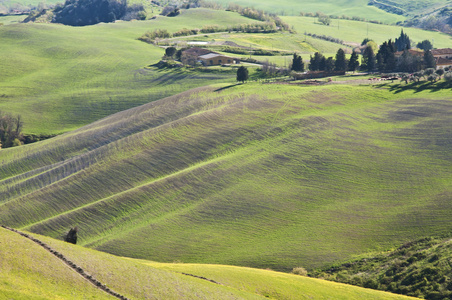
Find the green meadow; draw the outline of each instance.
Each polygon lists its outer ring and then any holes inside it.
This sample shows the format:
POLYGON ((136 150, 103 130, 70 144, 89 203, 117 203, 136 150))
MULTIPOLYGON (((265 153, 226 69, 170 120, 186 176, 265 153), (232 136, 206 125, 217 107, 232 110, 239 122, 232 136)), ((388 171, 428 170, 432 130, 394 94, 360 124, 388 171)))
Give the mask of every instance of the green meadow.
POLYGON ((428 31, 416 28, 409 28, 382 24, 378 24, 347 20, 332 19, 330 26, 323 25, 317 21, 317 18, 309 17, 291 16, 281 17, 286 22, 293 26, 300 35, 305 32, 321 35, 331 36, 342 40, 346 42, 362 44, 361 43, 365 37, 373 40, 379 45, 391 38, 393 40, 399 37, 402 29, 410 38, 414 42, 420 42, 426 39, 430 40, 433 44, 435 48, 448 48, 452 43, 452 36, 440 32, 428 31))
MULTIPOLYGON (((230 12, 200 8, 185 10, 175 18, 160 17, 146 21, 121 22, 74 28, 56 24, 17 24, 15 18, 4 17, 0 29, 0 58, 0 90, 0 112, 23 115, 25 134, 59 134, 53 138, 19 147, 0 149, 0 219, 3 225, 43 235, 39 237, 116 291, 131 298, 148 299, 400 299, 404 297, 274 271, 290 272, 294 268, 316 269, 395 248, 408 241, 435 235, 450 236, 452 182, 450 142, 452 87, 444 81, 405 84, 370 82, 368 76, 341 76, 311 86, 302 82, 265 84, 260 81, 258 68, 250 67, 251 82, 236 84, 236 67, 158 69, 155 65, 162 57, 165 49, 137 40, 144 32, 165 28, 170 32, 212 25, 224 26, 258 22, 230 12), (79 246, 58 242, 69 228, 79 226, 79 246), (186 273, 218 281, 220 285, 181 273, 186 273)), ((259 2, 258 8, 284 13, 283 20, 292 26, 296 33, 218 33, 166 40, 161 43, 198 41, 219 42, 232 41, 242 46, 287 53, 276 56, 250 56, 287 66, 294 52, 301 53, 305 62, 316 51, 332 57, 342 45, 304 36, 306 32, 336 37, 353 46, 368 37, 379 43, 399 36, 401 27, 334 19, 331 26, 318 25, 316 18, 298 17, 299 10, 312 11, 315 4, 289 1, 282 4, 259 2)), ((0 296, 17 299, 47 299, 108 298, 32 242, 0 228, 0 296)), ((314 10, 395 22, 404 18, 388 14, 360 0, 318 3, 314 10)), ((435 47, 450 47, 451 36, 404 27, 414 42, 432 38, 435 47)))
MULTIPOLYGON (((189 9, 176 18, 158 17, 154 20, 105 24, 83 27, 72 27, 53 24, 11 24, 0 27, 0 56, 9 58, 0 62, 0 110, 13 114, 21 114, 25 122, 24 132, 28 134, 58 134, 70 131, 117 112, 147 103, 197 87, 210 83, 228 82, 233 83, 235 79, 235 69, 224 69, 220 72, 203 72, 188 70, 160 70, 146 67, 159 61, 164 53, 163 49, 137 40, 143 33, 160 28, 175 32, 183 28, 200 28, 204 25, 217 25, 222 26, 258 22, 231 12, 202 9, 189 9)), ((338 48, 345 46, 305 36, 303 32, 331 35, 352 43, 359 43, 367 34, 366 29, 367 23, 341 20, 341 28, 316 24, 314 18, 294 17, 284 17, 298 33, 250 34, 223 33, 176 39, 182 41, 192 40, 209 41, 233 41, 240 45, 260 49, 286 51, 288 55, 293 52, 301 53, 305 61, 313 53, 319 51, 328 56, 334 56, 338 48)), ((369 35, 378 42, 398 36, 401 28, 392 26, 369 24, 369 35)), ((433 37, 435 46, 444 47, 450 44, 450 36, 413 29, 405 29, 415 41, 433 37)), ((267 60, 280 66, 289 65, 291 56, 278 55, 265 57, 257 56, 253 57, 263 61, 267 60)), ((234 55, 241 58, 248 55, 234 55)))
MULTIPOLYGON (((402 16, 396 15, 388 13, 373 6, 369 6, 367 0, 343 0, 337 1, 329 0, 318 2, 309 1, 305 0, 301 1, 297 0, 290 0, 282 2, 278 2, 266 0, 257 2, 252 0, 239 0, 233 2, 242 6, 254 7, 260 9, 280 15, 287 15, 294 16, 299 15, 300 12, 312 12, 314 13, 319 11, 329 15, 356 17, 360 17, 370 20, 378 20, 387 23, 393 23, 406 19, 402 16)), ((230 1, 226 0, 215 0, 214 2, 220 3, 227 6, 230 1)))
POLYGON ((142 42, 136 39, 146 31, 161 27, 175 32, 190 23, 193 28, 214 22, 222 26, 229 24, 257 22, 233 13, 200 9, 186 11, 176 19, 160 17, 155 20, 136 22, 122 22, 83 27, 72 27, 53 24, 16 24, 0 27, 0 56, 9 58, 0 62, 0 110, 14 114, 21 114, 25 122, 24 129, 26 133, 56 134, 69 131, 120 111, 172 95, 194 87, 205 85, 207 79, 210 83, 217 82, 232 82, 236 79, 234 71, 218 73, 181 71, 172 72, 144 68, 158 62, 164 53, 163 49, 142 42))
MULTIPOLYGON (((223 266, 206 265, 162 264, 146 261, 129 259, 115 256, 40 236, 35 236, 111 289, 131 299, 264 299, 268 297, 282 299, 331 299, 413 299, 407 297, 294 275, 265 270, 223 266), (205 280, 181 274, 181 272, 213 279, 221 284, 216 284, 205 280)), ((53 255, 26 238, 1 228, 0 233, 0 242, 2 246, 0 284, 0 298, 10 299, 116 299, 94 287, 75 272, 66 266, 53 255)))
POLYGON ((69 133, 38 143, 3 150, 0 168, 0 217, 6 225, 58 238, 70 226, 80 226, 80 245, 124 256, 170 262, 177 260, 184 262, 226 264, 286 270, 299 266, 311 268, 350 258, 363 252, 384 250, 418 237, 449 232, 448 220, 452 212, 446 196, 451 192, 450 156, 447 131, 450 127, 450 88, 438 85, 407 86, 398 84, 383 86, 363 85, 333 84, 315 87, 251 83, 243 85, 219 84, 190 91, 116 114, 69 133))

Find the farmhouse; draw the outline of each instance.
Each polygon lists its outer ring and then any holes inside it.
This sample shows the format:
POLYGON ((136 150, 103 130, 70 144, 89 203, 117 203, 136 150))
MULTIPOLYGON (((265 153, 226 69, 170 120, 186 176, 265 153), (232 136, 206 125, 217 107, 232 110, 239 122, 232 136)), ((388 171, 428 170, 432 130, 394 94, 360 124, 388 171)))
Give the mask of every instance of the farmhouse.
POLYGON ((199 60, 206 66, 220 65, 225 64, 234 64, 239 62, 234 58, 226 56, 216 53, 210 53, 205 55, 199 56, 199 60))
POLYGON ((439 69, 443 69, 448 67, 452 67, 452 59, 448 59, 440 57, 436 59, 436 68, 439 69))
POLYGON ((449 67, 452 67, 452 49, 450 48, 445 48, 443 49, 435 49, 431 51, 435 59, 436 59, 436 63, 437 69, 449 67))
POLYGON ((439 58, 439 57, 448 59, 452 59, 452 49, 450 48, 445 48, 443 49, 437 49, 431 50, 432 54, 435 58, 439 58))
POLYGON ((193 47, 182 52, 181 57, 181 62, 185 65, 194 65, 199 62, 206 66, 210 66, 226 64, 232 64, 240 62, 238 59, 230 57, 211 51, 207 49, 197 47, 193 47))
POLYGON ((209 50, 202 48, 197 47, 193 47, 182 52, 181 57, 181 62, 185 65, 195 65, 199 60, 199 56, 205 55, 211 53, 216 53, 209 50))

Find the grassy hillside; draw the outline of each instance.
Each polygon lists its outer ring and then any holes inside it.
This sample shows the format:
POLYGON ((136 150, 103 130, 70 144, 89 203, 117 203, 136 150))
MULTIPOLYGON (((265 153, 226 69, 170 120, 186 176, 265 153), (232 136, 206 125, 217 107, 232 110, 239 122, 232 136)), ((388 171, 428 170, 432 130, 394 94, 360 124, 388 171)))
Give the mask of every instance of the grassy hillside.
MULTIPOLYGON (((0 61, 0 110, 13 114, 22 114, 25 123, 24 128, 25 133, 46 134, 57 134, 75 129, 111 114, 206 84, 206 79, 210 83, 235 81, 235 69, 229 72, 205 73, 186 71, 161 71, 143 68, 157 62, 164 53, 163 49, 141 42, 136 39, 147 31, 162 27, 174 33, 184 27, 201 28, 204 24, 224 26, 235 24, 258 22, 235 13, 203 9, 189 9, 176 18, 159 17, 154 20, 135 22, 122 22, 77 28, 52 24, 16 24, 0 27, 0 55, 10 59, 0 61)), ((287 17, 284 19, 296 28, 298 34, 257 34, 199 35, 194 40, 234 41, 243 46, 303 53, 306 61, 312 53, 319 51, 332 57, 341 45, 304 36, 304 32, 330 35, 348 42, 360 43, 367 35, 366 24, 341 20, 340 29, 333 25, 328 27, 315 24, 314 18, 287 17)), ((369 36, 379 42, 398 36, 401 28, 369 24, 369 36)), ((436 47, 444 47, 450 44, 450 36, 409 28, 408 33, 416 42, 434 36, 436 47)), ((290 63, 290 56, 257 57, 263 61, 267 59, 282 66, 290 63)))
POLYGON ((281 18, 286 22, 292 25, 298 33, 302 34, 305 32, 331 36, 348 42, 361 43, 365 37, 374 40, 378 45, 389 39, 394 40, 399 37, 402 29, 407 33, 411 40, 416 43, 426 39, 431 40, 435 48, 448 48, 452 43, 452 36, 443 33, 428 31, 416 28, 403 28, 399 26, 392 26, 381 24, 366 23, 348 20, 332 20, 331 25, 327 26, 321 24, 317 22, 317 18, 307 17, 293 17, 290 16, 281 18))
MULTIPOLYGON (((119 293, 131 299, 264 299, 268 297, 283 299, 310 299, 314 296, 318 299, 410 299, 401 296, 293 275, 264 270, 209 265, 159 264, 148 261, 140 261, 117 257, 48 238, 36 236, 41 240, 109 287, 119 293), (180 272, 216 279, 221 285, 182 274, 180 272)), ((0 259, 2 267, 0 286, 0 297, 18 299, 116 299, 93 287, 85 280, 40 246, 17 234, 0 228, 0 245, 2 252, 0 259)))
POLYGON ((17 234, 0 228, 0 249, 2 254, 0 257, 0 264, 2 268, 0 275, 0 298, 5 299, 76 299, 84 298, 85 299, 91 298, 102 299, 116 299, 90 285, 81 277, 75 272, 73 272, 56 258, 41 247, 17 234))
POLYGON ((391 12, 394 8, 398 9, 405 15, 412 15, 410 16, 417 15, 427 13, 437 10, 443 7, 452 5, 452 1, 448 0, 432 0, 420 1, 398 0, 381 0, 377 2, 383 3, 382 9, 391 12))
POLYGON ((80 226, 82 245, 121 255, 170 262, 174 261, 230 264, 288 270, 297 266, 314 267, 349 258, 358 253, 387 248, 421 236, 449 232, 451 181, 451 159, 449 135, 451 105, 450 90, 428 85, 407 89, 403 86, 380 87, 336 84, 314 87, 256 84, 229 86, 221 85, 198 89, 119 113, 67 134, 36 144, 2 150, 0 169, 0 219, 7 225, 57 237, 72 226, 80 226))
MULTIPOLYGON (((336 1, 330 0, 313 2, 313 1, 288 0, 281 2, 267 1, 243 0, 233 1, 233 2, 243 6, 247 6, 265 10, 280 15, 289 15, 293 16, 299 15, 300 11, 314 13, 319 11, 327 14, 331 14, 339 16, 344 15, 351 17, 355 16, 368 19, 369 20, 377 20, 389 23, 394 23, 404 19, 404 17, 388 13, 373 6, 369 6, 367 0, 344 0, 336 1)), ((215 0, 214 2, 220 3, 226 6, 232 1, 226 0, 215 0)))
POLYGON ((143 43, 136 39, 145 32, 157 28, 166 28, 172 32, 188 26, 200 27, 204 24, 216 24, 223 25, 241 23, 256 22, 233 13, 200 9, 186 11, 177 18, 160 17, 155 20, 140 22, 123 22, 77 28, 52 24, 18 24, 0 27, 0 56, 9 58, 0 62, 0 110, 15 114, 22 114, 25 123, 24 128, 25 133, 44 133, 48 134, 65 132, 87 124, 116 112, 143 104, 205 84, 207 79, 210 83, 235 81, 235 72, 215 74, 184 72, 170 72, 142 69, 147 65, 157 63, 164 53, 163 49, 143 43))

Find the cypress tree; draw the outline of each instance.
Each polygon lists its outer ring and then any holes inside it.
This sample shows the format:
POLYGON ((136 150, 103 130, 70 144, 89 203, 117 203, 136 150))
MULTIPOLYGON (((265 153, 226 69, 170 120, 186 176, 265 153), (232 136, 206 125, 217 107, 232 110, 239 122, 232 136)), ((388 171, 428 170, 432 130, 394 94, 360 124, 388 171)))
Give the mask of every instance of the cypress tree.
POLYGON ((372 72, 375 68, 376 61, 375 60, 375 55, 373 50, 372 47, 367 47, 365 50, 363 55, 361 67, 365 70, 369 72, 372 72))
POLYGON ((304 64, 302 60, 301 56, 300 56, 295 53, 294 52, 293 58, 291 70, 298 72, 303 72, 304 70, 304 64))
POLYGON ((355 72, 358 67, 359 67, 358 55, 354 50, 350 58, 348 65, 348 70, 351 71, 355 72))
POLYGON ((341 48, 339 49, 338 50, 336 54, 335 67, 336 72, 337 71, 346 71, 347 66, 346 65, 345 51, 341 48))

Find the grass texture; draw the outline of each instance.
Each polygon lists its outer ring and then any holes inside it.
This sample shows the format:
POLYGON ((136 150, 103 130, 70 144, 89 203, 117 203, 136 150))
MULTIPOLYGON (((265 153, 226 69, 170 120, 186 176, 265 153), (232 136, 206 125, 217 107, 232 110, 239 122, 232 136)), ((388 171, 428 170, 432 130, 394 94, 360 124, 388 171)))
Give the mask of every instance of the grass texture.
MULTIPOLYGON (((28 134, 58 134, 70 131, 117 112, 144 104, 200 86, 221 82, 233 83, 235 79, 235 69, 218 72, 196 72, 188 70, 171 71, 144 68, 159 61, 164 53, 163 49, 137 40, 143 33, 160 28, 175 32, 183 28, 200 28, 204 25, 228 26, 233 24, 254 23, 258 21, 240 16, 236 13, 203 9, 184 10, 177 18, 158 17, 154 20, 130 22, 121 22, 82 27, 73 27, 54 24, 11 24, 0 27, 0 56, 8 58, 0 60, 0 110, 13 115, 21 114, 25 123, 24 132, 28 134)), ((366 24, 341 20, 341 27, 317 25, 314 18, 288 17, 284 19, 296 28, 297 34, 282 33, 274 34, 229 34, 199 35, 194 39, 203 40, 234 41, 243 46, 302 53, 304 61, 310 60, 308 56, 318 51, 332 57, 342 45, 304 36, 304 32, 330 35, 348 42, 360 43, 366 36, 366 24)), ((369 36, 379 42, 399 36, 400 27, 369 24, 369 36)), ((410 28, 407 33, 416 41, 434 37, 436 47, 450 45, 450 36, 410 28)), ((290 64, 290 56, 256 57, 263 61, 268 60, 282 66, 290 64)))
POLYGON ((235 72, 201 73, 187 71, 171 72, 143 68, 159 61, 164 54, 164 50, 137 40, 144 32, 158 28, 165 28, 171 31, 176 31, 190 24, 194 27, 200 27, 204 24, 214 24, 225 25, 256 22, 234 13, 201 9, 186 10, 176 18, 159 17, 155 20, 136 22, 123 22, 82 27, 73 27, 54 24, 16 24, 0 27, 0 56, 9 58, 0 60, 0 110, 13 114, 21 114, 25 122, 24 129, 25 133, 35 133, 56 134, 69 131, 114 113, 206 84, 206 79, 210 82, 234 82, 235 72))
MULTIPOLYGON (((401 20, 404 20, 404 17, 386 12, 373 6, 369 6, 367 0, 341 0, 337 1, 329 0, 318 2, 304 0, 300 1, 296 0, 287 0, 283 2, 277 2, 266 0, 258 2, 254 0, 241 0, 233 2, 243 6, 253 7, 281 15, 297 16, 301 12, 322 12, 329 15, 356 17, 360 17, 370 20, 378 20, 387 23, 394 23, 401 20)), ((223 5, 227 6, 230 1, 226 0, 216 0, 212 2, 222 3, 223 5)))
POLYGON ((357 43, 360 45, 364 38, 368 38, 373 40, 379 45, 390 39, 394 40, 399 37, 402 29, 410 38, 415 43, 420 42, 426 39, 431 41, 435 48, 448 48, 452 43, 452 36, 439 32, 428 31, 416 28, 409 28, 397 26, 381 24, 367 23, 349 20, 340 20, 336 19, 332 20, 330 26, 323 25, 317 21, 317 18, 309 17, 291 16, 287 16, 282 19, 293 26, 298 33, 304 34, 304 32, 335 37, 346 42, 357 43))
MULTIPOLYGON (((315 299, 410 299, 401 296, 330 282, 266 270, 210 265, 160 264, 148 261, 136 260, 118 257, 45 237, 34 235, 39 239, 66 257, 107 286, 131 299, 264 299, 268 297, 282 299, 311 299, 314 295, 315 299), (191 276, 182 275, 181 272, 214 279, 221 285, 191 276)), ((0 232, 0 248, 2 252, 0 259, 2 267, 0 286, 0 297, 18 299, 115 299, 95 288, 51 254, 29 240, 2 228, 0 232)))
POLYGON ((300 266, 312 268, 349 258, 363 252, 386 249, 418 237, 449 232, 451 179, 451 159, 449 134, 451 105, 450 88, 439 89, 439 85, 412 86, 408 85, 369 86, 334 84, 316 87, 254 84, 218 85, 193 90, 116 114, 74 131, 36 144, 1 150, 0 171, 0 219, 7 225, 57 238, 70 227, 79 226, 82 245, 119 255, 168 262, 176 260, 184 262, 229 264, 287 270, 300 266))

